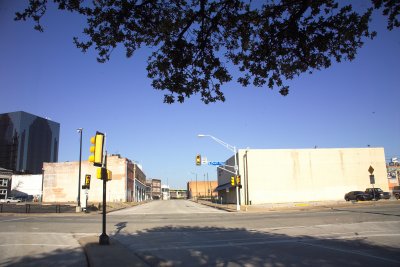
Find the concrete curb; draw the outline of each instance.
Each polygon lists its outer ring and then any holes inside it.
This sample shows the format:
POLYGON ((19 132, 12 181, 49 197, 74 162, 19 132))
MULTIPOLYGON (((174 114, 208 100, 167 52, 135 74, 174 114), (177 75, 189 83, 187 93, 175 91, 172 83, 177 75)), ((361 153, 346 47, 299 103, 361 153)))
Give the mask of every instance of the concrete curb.
POLYGON ((214 208, 230 212, 251 213, 263 213, 267 212, 290 211, 328 209, 343 207, 365 206, 378 206, 382 204, 388 204, 399 205, 400 203, 397 199, 391 199, 387 200, 371 201, 356 202, 334 201, 315 202, 283 203, 275 203, 255 205, 248 206, 242 205, 239 212, 235 209, 226 204, 217 204, 206 201, 198 201, 197 203, 214 208))
POLYGON ((110 238, 110 245, 99 245, 99 236, 88 236, 79 239, 78 241, 81 246, 85 252, 87 259, 89 267, 107 267, 114 266, 123 267, 127 266, 140 267, 150 267, 144 261, 127 248, 120 244, 117 240, 110 238))

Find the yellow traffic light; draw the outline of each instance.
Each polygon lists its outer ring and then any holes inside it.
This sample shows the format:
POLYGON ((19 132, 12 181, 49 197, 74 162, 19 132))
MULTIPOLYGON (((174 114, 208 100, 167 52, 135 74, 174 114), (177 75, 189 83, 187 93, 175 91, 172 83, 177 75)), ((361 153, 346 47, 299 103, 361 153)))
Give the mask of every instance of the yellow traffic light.
POLYGON ((86 189, 90 189, 90 187, 91 175, 87 174, 85 176, 85 187, 86 189))
POLYGON ((92 145, 90 148, 90 153, 92 153, 89 157, 89 161, 93 163, 95 167, 96 166, 101 167, 103 162, 103 154, 104 138, 104 134, 99 132, 96 132, 96 135, 92 137, 91 137, 90 141, 92 145))
POLYGON ((112 171, 111 171, 107 169, 107 181, 113 180, 112 179, 112 171))
POLYGON ((196 156, 196 165, 199 166, 201 165, 201 156, 202 155, 198 154, 196 156))
POLYGON ((236 184, 239 185, 241 184, 241 177, 239 174, 236 178, 236 184))
POLYGON ((235 178, 233 175, 231 178, 231 185, 234 186, 235 184, 235 178))
POLYGON ((103 167, 102 168, 98 168, 97 170, 97 174, 96 175, 97 179, 101 179, 106 178, 107 182, 108 181, 112 180, 112 172, 109 170, 103 167))

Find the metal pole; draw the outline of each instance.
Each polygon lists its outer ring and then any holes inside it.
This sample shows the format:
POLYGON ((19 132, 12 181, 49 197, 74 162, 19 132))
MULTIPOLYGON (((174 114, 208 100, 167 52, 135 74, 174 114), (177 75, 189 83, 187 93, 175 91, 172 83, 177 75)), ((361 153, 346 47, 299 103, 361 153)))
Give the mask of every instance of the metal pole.
POLYGON ((205 197, 207 196, 207 192, 206 189, 207 191, 206 186, 206 175, 204 172, 203 177, 203 184, 205 192, 204 198, 205 197))
POLYGON ((197 172, 196 174, 196 202, 198 202, 198 192, 197 179, 197 172))
POLYGON ((104 166, 103 167, 105 171, 102 170, 101 177, 102 175, 103 185, 103 199, 102 218, 102 233, 99 238, 99 244, 102 245, 108 245, 110 244, 108 235, 106 233, 106 193, 107 173, 107 168, 106 170, 107 164, 107 151, 106 153, 104 162, 104 166))
POLYGON ((82 134, 83 128, 79 128, 78 131, 80 134, 80 147, 79 164, 79 171, 78 188, 78 193, 77 204, 79 208, 81 205, 80 201, 81 183, 81 167, 82 151, 82 134))
MULTIPOLYGON (((219 139, 211 135, 199 134, 198 133, 198 137, 209 137, 218 143, 222 145, 228 149, 234 152, 234 156, 235 164, 234 169, 235 167, 235 179, 237 178, 238 174, 238 162, 236 152, 237 154, 236 147, 231 145, 230 145, 219 139)), ((239 199, 239 189, 237 185, 236 188, 236 210, 238 211, 240 210, 239 199)))
MULTIPOLYGON (((235 167, 234 165, 235 171, 235 180, 236 180, 238 176, 238 171, 237 158, 237 154, 236 147, 234 147, 234 153, 235 167)), ((239 188, 235 181, 236 187, 235 185, 236 189, 236 210, 239 211, 240 211, 239 198, 239 188)))

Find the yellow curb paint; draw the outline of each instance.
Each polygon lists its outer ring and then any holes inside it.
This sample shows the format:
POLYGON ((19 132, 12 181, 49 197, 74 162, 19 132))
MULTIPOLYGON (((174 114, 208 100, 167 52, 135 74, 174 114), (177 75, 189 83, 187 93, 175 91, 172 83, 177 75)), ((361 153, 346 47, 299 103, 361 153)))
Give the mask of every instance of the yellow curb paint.
POLYGON ((304 206, 308 206, 310 205, 305 203, 301 203, 299 204, 295 204, 295 206, 306 207, 304 206))

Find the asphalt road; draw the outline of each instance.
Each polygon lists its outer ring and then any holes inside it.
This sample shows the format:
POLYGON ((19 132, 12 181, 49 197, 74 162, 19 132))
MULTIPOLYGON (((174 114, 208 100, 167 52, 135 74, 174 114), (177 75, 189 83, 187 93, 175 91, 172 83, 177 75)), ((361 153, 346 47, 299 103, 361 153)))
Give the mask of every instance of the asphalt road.
MULTIPOLYGON (((400 202, 384 202, 368 205, 358 205, 311 210, 306 209, 299 211, 256 213, 231 213, 218 210, 188 201, 155 201, 150 203, 107 214, 107 232, 112 239, 117 240, 145 261, 151 266, 383 266, 400 266, 400 202)), ((101 215, 40 215, 4 215, 0 215, 0 235, 2 239, 2 252, 0 256, 0 266, 44 266, 49 264, 63 266, 85 266, 80 247, 76 240, 84 236, 99 235, 101 231, 101 215)))

